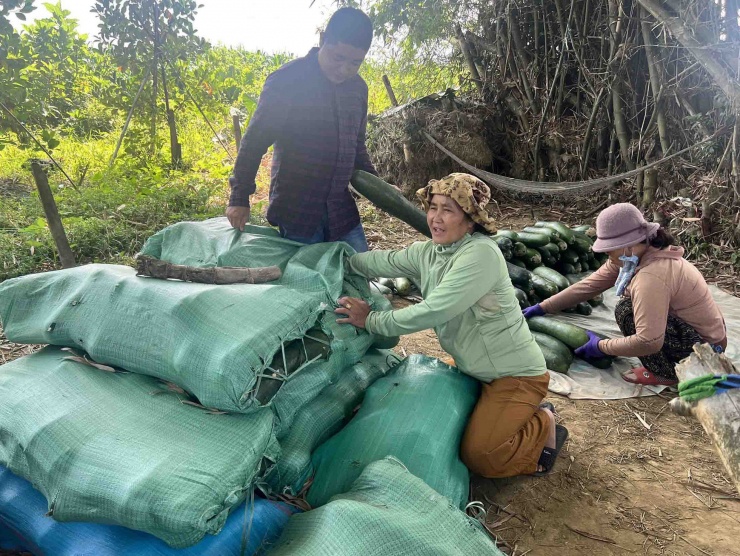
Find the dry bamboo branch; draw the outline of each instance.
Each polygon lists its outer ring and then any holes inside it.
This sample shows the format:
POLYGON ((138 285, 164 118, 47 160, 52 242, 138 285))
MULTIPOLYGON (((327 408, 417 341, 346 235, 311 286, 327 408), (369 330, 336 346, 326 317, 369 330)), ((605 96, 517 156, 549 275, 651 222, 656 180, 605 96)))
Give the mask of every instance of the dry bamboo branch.
POLYGON ((508 26, 515 50, 514 55, 514 59, 519 71, 519 77, 523 88, 528 100, 533 113, 537 113, 537 106, 530 82, 527 72, 529 63, 526 51, 520 36, 517 24, 509 12, 508 26))
POLYGON ((281 277, 281 272, 278 266, 253 268, 233 267, 196 267, 174 264, 148 256, 141 255, 137 256, 137 275, 161 279, 174 279, 189 282, 224 285, 229 284, 258 284, 270 282, 277 280, 281 277))

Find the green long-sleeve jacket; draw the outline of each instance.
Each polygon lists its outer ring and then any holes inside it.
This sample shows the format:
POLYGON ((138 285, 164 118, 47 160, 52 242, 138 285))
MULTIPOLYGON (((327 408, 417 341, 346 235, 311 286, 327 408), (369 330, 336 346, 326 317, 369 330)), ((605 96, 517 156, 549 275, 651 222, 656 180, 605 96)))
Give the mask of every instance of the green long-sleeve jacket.
POLYGON ((467 235, 458 242, 444 246, 428 241, 415 243, 406 249, 395 251, 375 251, 353 255, 349 260, 351 271, 369 278, 382 276, 393 277, 406 276, 420 285, 424 302, 398 310, 370 312, 366 322, 367 331, 386 336, 395 336, 434 328, 443 349, 453 356, 459 369, 484 382, 507 376, 537 376, 546 371, 544 358, 527 326, 515 296, 503 256, 495 243, 483 234, 467 235))

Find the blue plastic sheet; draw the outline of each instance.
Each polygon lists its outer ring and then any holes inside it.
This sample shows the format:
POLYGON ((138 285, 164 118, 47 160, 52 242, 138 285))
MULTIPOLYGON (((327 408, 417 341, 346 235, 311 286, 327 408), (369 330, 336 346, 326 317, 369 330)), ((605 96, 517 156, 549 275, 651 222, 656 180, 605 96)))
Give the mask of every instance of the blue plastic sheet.
POLYGON ((221 532, 215 536, 208 535, 196 545, 183 549, 174 549, 152 535, 118 526, 92 523, 58 522, 47 516, 47 502, 43 495, 27 481, 15 475, 4 466, 0 466, 0 549, 28 551, 35 555, 75 556, 233 556, 262 554, 277 540, 294 509, 286 504, 255 497, 252 508, 250 501, 233 511, 221 532), (242 538, 249 534, 246 549, 242 553, 242 538))

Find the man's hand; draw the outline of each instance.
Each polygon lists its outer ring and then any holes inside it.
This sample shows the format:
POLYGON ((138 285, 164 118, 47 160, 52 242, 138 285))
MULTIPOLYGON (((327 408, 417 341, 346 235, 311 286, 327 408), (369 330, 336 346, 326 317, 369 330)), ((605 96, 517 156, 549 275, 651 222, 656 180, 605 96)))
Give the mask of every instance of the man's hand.
POLYGON ((343 297, 338 300, 339 307, 335 309, 335 313, 344 315, 348 318, 337 319, 336 322, 342 324, 347 323, 359 328, 365 328, 365 324, 367 317, 371 311, 370 305, 361 299, 350 297, 343 297))
POLYGON ((233 228, 243 231, 244 225, 250 222, 250 207, 230 206, 227 209, 225 214, 233 228))

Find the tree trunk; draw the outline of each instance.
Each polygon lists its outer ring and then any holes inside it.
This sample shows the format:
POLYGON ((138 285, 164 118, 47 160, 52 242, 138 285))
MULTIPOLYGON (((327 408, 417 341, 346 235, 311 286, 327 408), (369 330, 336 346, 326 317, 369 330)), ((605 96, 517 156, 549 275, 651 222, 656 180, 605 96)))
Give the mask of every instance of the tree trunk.
POLYGON ((157 110, 158 84, 159 52, 159 10, 157 0, 152 2, 154 33, 153 58, 152 83, 152 111, 150 127, 150 156, 153 156, 156 150, 157 110))
POLYGON ((168 125, 170 133, 171 157, 171 163, 174 168, 178 167, 181 162, 181 145, 179 144, 174 113, 174 112, 170 107, 165 68, 164 69, 164 64, 161 69, 162 73, 162 83, 165 100, 165 105, 167 116, 168 125))
POLYGON ((725 0, 725 29, 728 41, 732 43, 736 43, 740 42, 740 29, 738 26, 738 0, 725 0))
POLYGON ((70 268, 75 266, 75 258, 69 244, 54 198, 53 194, 49 186, 46 172, 38 161, 31 161, 31 167, 33 175, 50 231, 56 245, 62 267, 65 268, 70 268))
POLYGON ((189 282, 224 285, 225 284, 260 284, 278 280, 281 276, 281 270, 277 266, 253 268, 237 267, 197 267, 173 264, 156 258, 140 255, 137 259, 137 275, 161 279, 174 279, 189 282))
MULTIPOLYGON (((727 392, 709 397, 693 403, 686 402, 680 398, 676 398, 670 402, 670 407, 675 412, 686 416, 691 415, 697 418, 712 441, 736 488, 740 492, 740 443, 738 443, 738 424, 740 420, 740 389, 735 389, 727 392)), ((676 372, 679 379, 684 381, 708 374, 738 374, 732 363, 725 355, 715 353, 708 344, 696 344, 694 348, 694 353, 677 365, 676 372)))

